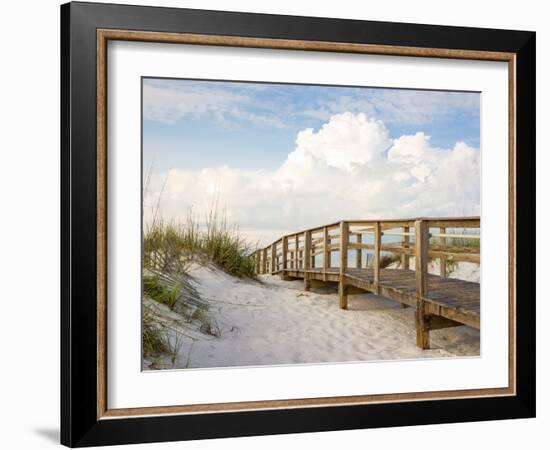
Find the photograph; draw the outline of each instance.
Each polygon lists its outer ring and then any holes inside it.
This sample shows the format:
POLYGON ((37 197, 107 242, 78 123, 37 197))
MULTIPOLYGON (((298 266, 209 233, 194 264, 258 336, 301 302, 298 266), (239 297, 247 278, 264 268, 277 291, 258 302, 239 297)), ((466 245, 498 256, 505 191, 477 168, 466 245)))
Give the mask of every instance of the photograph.
POLYGON ((150 76, 141 78, 142 214, 142 362, 142 370, 173 370, 449 358, 480 357, 480 295, 481 197, 480 92, 407 89, 378 86, 352 86, 276 83, 252 81, 165 78, 150 76))
MULTIPOLYGON (((36 233, 37 217, 46 228, 54 224, 39 208, 55 211, 60 230, 58 276, 49 272, 52 251, 35 253, 48 259, 36 272, 60 283, 58 317, 36 316, 57 334, 56 343, 44 341, 39 356, 58 367, 42 371, 56 382, 60 398, 46 417, 59 420, 59 442, 70 447, 165 443, 214 439, 244 442, 309 442, 318 435, 344 444, 360 435, 383 445, 396 436, 408 447, 424 425, 446 440, 452 427, 477 427, 476 441, 494 444, 495 436, 512 449, 533 421, 517 420, 524 428, 511 427, 510 419, 528 419, 537 416, 537 325, 536 266, 536 195, 537 43, 536 22, 520 8, 504 14, 457 8, 451 20, 435 8, 415 5, 414 14, 385 5, 386 13, 339 4, 323 11, 279 2, 271 8, 253 3, 229 10, 197 4, 150 5, 72 2, 60 6, 57 25, 44 14, 33 15, 57 30, 55 50, 61 65, 37 85, 46 95, 58 91, 59 125, 54 127, 52 111, 29 128, 28 105, 19 98, 14 150, 29 137, 44 141, 45 130, 59 135, 61 159, 22 153, 24 164, 6 172, 15 177, 10 191, 30 190, 29 200, 14 202, 29 213, 30 235, 45 243, 54 242, 51 231, 36 233), (35 166, 60 188, 58 211, 49 199, 37 202, 43 183, 25 183, 22 175, 35 166), (59 359, 50 353, 53 344, 60 346, 59 359)), ((29 280, 28 252, 21 252, 21 239, 11 239, 21 262, 5 261, 29 280)), ((35 87, 36 57, 14 59, 24 62, 35 87)), ((450 443, 464 449, 473 433, 464 432, 450 443)), ((36 358, 31 358, 28 370, 15 373, 35 375, 36 358)), ((43 56, 30 48, 17 54, 43 56)), ((42 26, 36 45, 47 35, 42 26)), ((22 440, 16 426, 13 439, 22 440)))

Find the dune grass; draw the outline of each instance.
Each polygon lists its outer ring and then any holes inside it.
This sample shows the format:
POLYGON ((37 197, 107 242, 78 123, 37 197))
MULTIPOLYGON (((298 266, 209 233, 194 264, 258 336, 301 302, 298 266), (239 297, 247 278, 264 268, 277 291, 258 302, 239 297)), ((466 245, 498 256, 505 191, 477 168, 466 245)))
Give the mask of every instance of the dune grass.
POLYGON ((148 307, 143 307, 142 324, 142 330, 143 352, 145 357, 152 358, 163 355, 172 355, 176 349, 173 348, 166 334, 163 330, 161 325, 152 313, 151 309, 148 307))
MULTIPOLYGON (((445 245, 453 247, 457 247, 480 248, 480 238, 448 237, 445 240, 445 245)), ((479 230, 464 229, 460 230, 461 229, 453 229, 447 230, 447 233, 466 234, 474 235, 479 234, 479 230)), ((430 243, 435 244, 440 244, 440 238, 437 237, 430 239, 430 243)))
POLYGON ((159 277, 155 275, 143 275, 143 291, 145 295, 152 299, 168 306, 172 310, 175 308, 180 288, 180 282, 176 281, 170 288, 164 286, 160 281, 159 277))
POLYGON ((186 265, 192 261, 214 264, 228 274, 242 278, 256 278, 254 260, 250 256, 253 252, 254 248, 241 237, 237 228, 228 224, 224 214, 218 214, 217 210, 213 208, 208 215, 205 226, 200 229, 193 215, 189 215, 185 223, 156 221, 145 229, 143 239, 144 267, 153 267, 164 272, 174 272, 185 273, 186 265))
POLYGON ((387 253, 381 254, 380 259, 380 268, 386 268, 392 264, 393 263, 399 263, 401 262, 401 258, 400 254, 391 252, 393 253, 387 253))
MULTIPOLYGON (((256 278, 254 262, 251 256, 253 249, 240 235, 237 228, 228 225, 224 214, 218 214, 216 208, 212 208, 206 220, 206 226, 200 228, 191 213, 184 223, 173 221, 154 220, 144 228, 143 239, 143 293, 144 297, 166 306, 180 315, 183 319, 179 325, 185 334, 199 333, 219 337, 220 331, 218 325, 210 310, 208 299, 203 299, 192 283, 188 271, 191 263, 212 264, 231 275, 242 278, 256 278)), ((151 313, 144 303, 143 318, 143 357, 153 360, 168 356, 173 360, 178 350, 168 337, 175 330, 166 328, 157 315, 151 313)))
POLYGON ((450 246, 459 247, 480 248, 480 239, 468 238, 464 238, 454 237, 452 238, 446 238, 446 245, 450 246))

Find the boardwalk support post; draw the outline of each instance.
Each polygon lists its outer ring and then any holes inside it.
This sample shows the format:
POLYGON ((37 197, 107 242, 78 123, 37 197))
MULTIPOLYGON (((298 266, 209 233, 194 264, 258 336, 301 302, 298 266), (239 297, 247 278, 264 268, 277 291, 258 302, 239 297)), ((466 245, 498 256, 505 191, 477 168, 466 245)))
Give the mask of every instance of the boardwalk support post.
POLYGON ((425 311, 425 303, 424 299, 427 295, 428 291, 428 274, 427 270, 429 243, 429 233, 428 222, 418 219, 415 223, 415 259, 416 293, 416 340, 417 346, 423 349, 429 349, 429 331, 428 322, 425 311))
POLYGON ((374 281, 375 292, 378 296, 380 292, 379 283, 380 285, 380 259, 381 237, 381 231, 380 222, 374 222, 374 259, 373 263, 374 269, 374 281))
POLYGON ((323 227, 323 281, 325 282, 327 281, 326 277, 327 269, 330 268, 330 252, 329 248, 330 242, 328 234, 328 229, 325 225, 325 227, 323 227))
MULTIPOLYGON (((401 263, 402 269, 407 270, 409 270, 410 266, 410 256, 406 253, 402 253, 401 258, 401 263)), ((403 238, 403 242, 408 244, 410 241, 410 237, 407 233, 411 232, 409 227, 402 227, 402 231, 404 234, 403 238)), ((404 303, 400 303, 402 308, 406 308, 409 306, 408 305, 404 303)), ((404 245, 405 249, 405 250, 409 250, 410 247, 408 245, 404 245)))
POLYGON ((263 249, 262 254, 262 274, 266 274, 267 272, 267 247, 263 249))
MULTIPOLYGON (((356 252, 356 268, 360 269, 362 264, 362 252, 361 248, 357 247, 356 252)), ((356 242, 357 244, 361 244, 362 242, 362 233, 361 235, 359 231, 359 234, 356 235, 356 242)))
MULTIPOLYGON (((402 253, 401 258, 401 263, 402 269, 408 270, 410 266, 410 257, 407 253, 402 253)), ((405 243, 409 243, 410 239, 409 235, 404 233, 408 233, 409 233, 410 229, 409 227, 404 227, 403 226, 402 231, 404 234, 403 238, 403 242, 405 243)), ((409 249, 408 245, 404 245, 405 249, 409 249)))
POLYGON ((294 268, 297 272, 298 271, 300 267, 299 262, 299 234, 296 234, 295 237, 295 242, 294 261, 294 268))
POLYGON ((339 272, 339 307, 343 309, 348 309, 348 292, 346 284, 346 276, 345 276, 348 264, 348 252, 349 230, 349 226, 348 222, 340 222, 340 240, 339 251, 340 255, 339 272))
POLYGON ((270 270, 271 274, 274 274, 275 273, 277 269, 276 264, 276 243, 273 243, 271 246, 271 257, 270 270))
POLYGON ((304 236, 304 246, 303 259, 304 281, 304 290, 309 292, 310 288, 310 282, 307 271, 310 269, 311 259, 311 231, 305 231, 304 236))
POLYGON ((285 235, 282 239, 282 260, 281 279, 283 280, 287 280, 287 277, 285 271, 287 268, 287 263, 288 243, 288 239, 285 235))
MULTIPOLYGON (((447 258, 445 257, 441 257, 440 260, 440 275, 443 279, 447 277, 447 258)), ((439 240, 441 245, 446 245, 446 238, 441 236, 439 240)), ((446 228, 444 227, 440 227, 439 230, 440 234, 445 234, 446 232, 446 228)))

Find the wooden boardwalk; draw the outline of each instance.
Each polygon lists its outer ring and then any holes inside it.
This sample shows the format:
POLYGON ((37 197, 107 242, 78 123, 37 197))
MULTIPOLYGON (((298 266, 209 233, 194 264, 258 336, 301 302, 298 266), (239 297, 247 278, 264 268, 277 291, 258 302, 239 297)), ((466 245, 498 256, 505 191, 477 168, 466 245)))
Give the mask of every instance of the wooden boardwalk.
POLYGON ((479 245, 470 245, 480 238, 478 218, 424 218, 384 221, 343 221, 283 237, 269 246, 255 252, 257 273, 280 274, 283 280, 304 279, 304 289, 309 290, 312 282, 338 283, 340 308, 348 309, 348 295, 363 292, 372 292, 416 309, 415 320, 417 345, 422 348, 429 348, 429 330, 465 325, 480 329, 480 284, 447 277, 447 264, 460 261, 480 262, 479 245), (400 267, 410 267, 409 259, 413 257, 415 270, 397 268, 384 268, 383 259, 391 254, 400 254, 400 267), (439 259, 440 270, 438 275, 428 274, 428 259, 439 259), (372 264, 365 263, 364 253, 372 255, 372 264), (332 253, 337 253, 338 267, 331 267, 335 263, 332 253), (355 261, 348 261, 351 253, 355 261), (393 241, 384 243, 384 237, 393 241), (368 236, 373 243, 366 242, 368 236))

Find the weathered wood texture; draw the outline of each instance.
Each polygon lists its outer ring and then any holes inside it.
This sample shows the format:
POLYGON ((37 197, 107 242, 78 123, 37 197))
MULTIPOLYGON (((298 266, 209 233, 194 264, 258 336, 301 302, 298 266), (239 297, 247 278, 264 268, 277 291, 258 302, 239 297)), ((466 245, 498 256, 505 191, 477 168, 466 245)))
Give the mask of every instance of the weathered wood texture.
POLYGON ((421 220, 415 221, 415 267, 416 295, 417 299, 416 308, 416 336, 417 346, 423 349, 429 348, 429 331, 426 324, 425 298, 428 292, 428 262, 429 234, 427 222, 421 220))
POLYGON ((416 309, 415 320, 417 345, 424 349, 429 348, 429 331, 459 325, 466 325, 480 329, 480 287, 478 283, 449 278, 446 270, 447 260, 480 262, 479 246, 458 245, 447 245, 449 236, 464 239, 479 239, 481 235, 448 232, 460 228, 474 229, 479 228, 479 218, 426 218, 385 221, 344 221, 286 236, 270 245, 270 261, 268 261, 268 247, 258 250, 254 255, 257 273, 267 273, 267 264, 271 273, 280 273, 282 279, 304 279, 304 289, 309 290, 312 282, 323 282, 338 283, 339 307, 348 309, 348 296, 354 293, 367 291, 384 296, 416 309), (401 253, 401 268, 389 269, 380 267, 384 252, 401 253), (428 263, 430 258, 440 258, 441 268, 438 275, 428 274, 428 263), (330 261, 332 251, 338 251, 338 268, 332 268, 330 261), (402 236, 402 241, 383 243, 383 236, 402 236), (350 268, 348 262, 348 251, 355 251, 355 267, 350 268), (362 250, 372 251, 372 255, 367 254, 367 267, 362 267, 362 250), (409 256, 415 256, 415 271, 409 270, 409 256), (315 267, 316 255, 322 255, 321 267, 315 267), (363 235, 372 236, 373 244, 364 243, 363 235), (438 233, 430 234, 430 229, 438 228, 438 233), (368 268, 370 255, 374 263, 368 268), (350 235, 356 237, 350 243, 350 235), (280 242, 281 251, 276 250, 280 242), (397 229, 402 231, 385 231, 397 229))
POLYGON ((304 272, 304 290, 308 291, 310 288, 310 283, 309 279, 307 275, 307 270, 309 270, 311 266, 311 232, 307 230, 304 234, 304 259, 303 264, 304 272))
MULTIPOLYGON (((446 256, 442 256, 439 260, 440 262, 440 276, 444 278, 446 278, 447 274, 447 260, 446 256)), ((441 246, 445 247, 446 243, 446 236, 442 236, 439 238, 441 246)), ((446 231, 446 227, 440 227, 439 229, 441 234, 445 235, 446 231)))
POLYGON ((373 262, 374 268, 374 283, 377 295, 379 292, 380 270, 381 234, 381 230, 380 223, 376 222, 374 226, 374 264, 373 262))
POLYGON ((276 243, 273 243, 271 246, 271 260, 270 271, 272 274, 275 273, 278 268, 277 268, 276 243))
POLYGON ((346 279, 345 275, 348 268, 348 252, 349 230, 349 226, 347 222, 340 222, 340 234, 339 251, 340 255, 339 270, 339 304, 340 308, 344 309, 348 309, 348 296, 346 286, 346 279))

